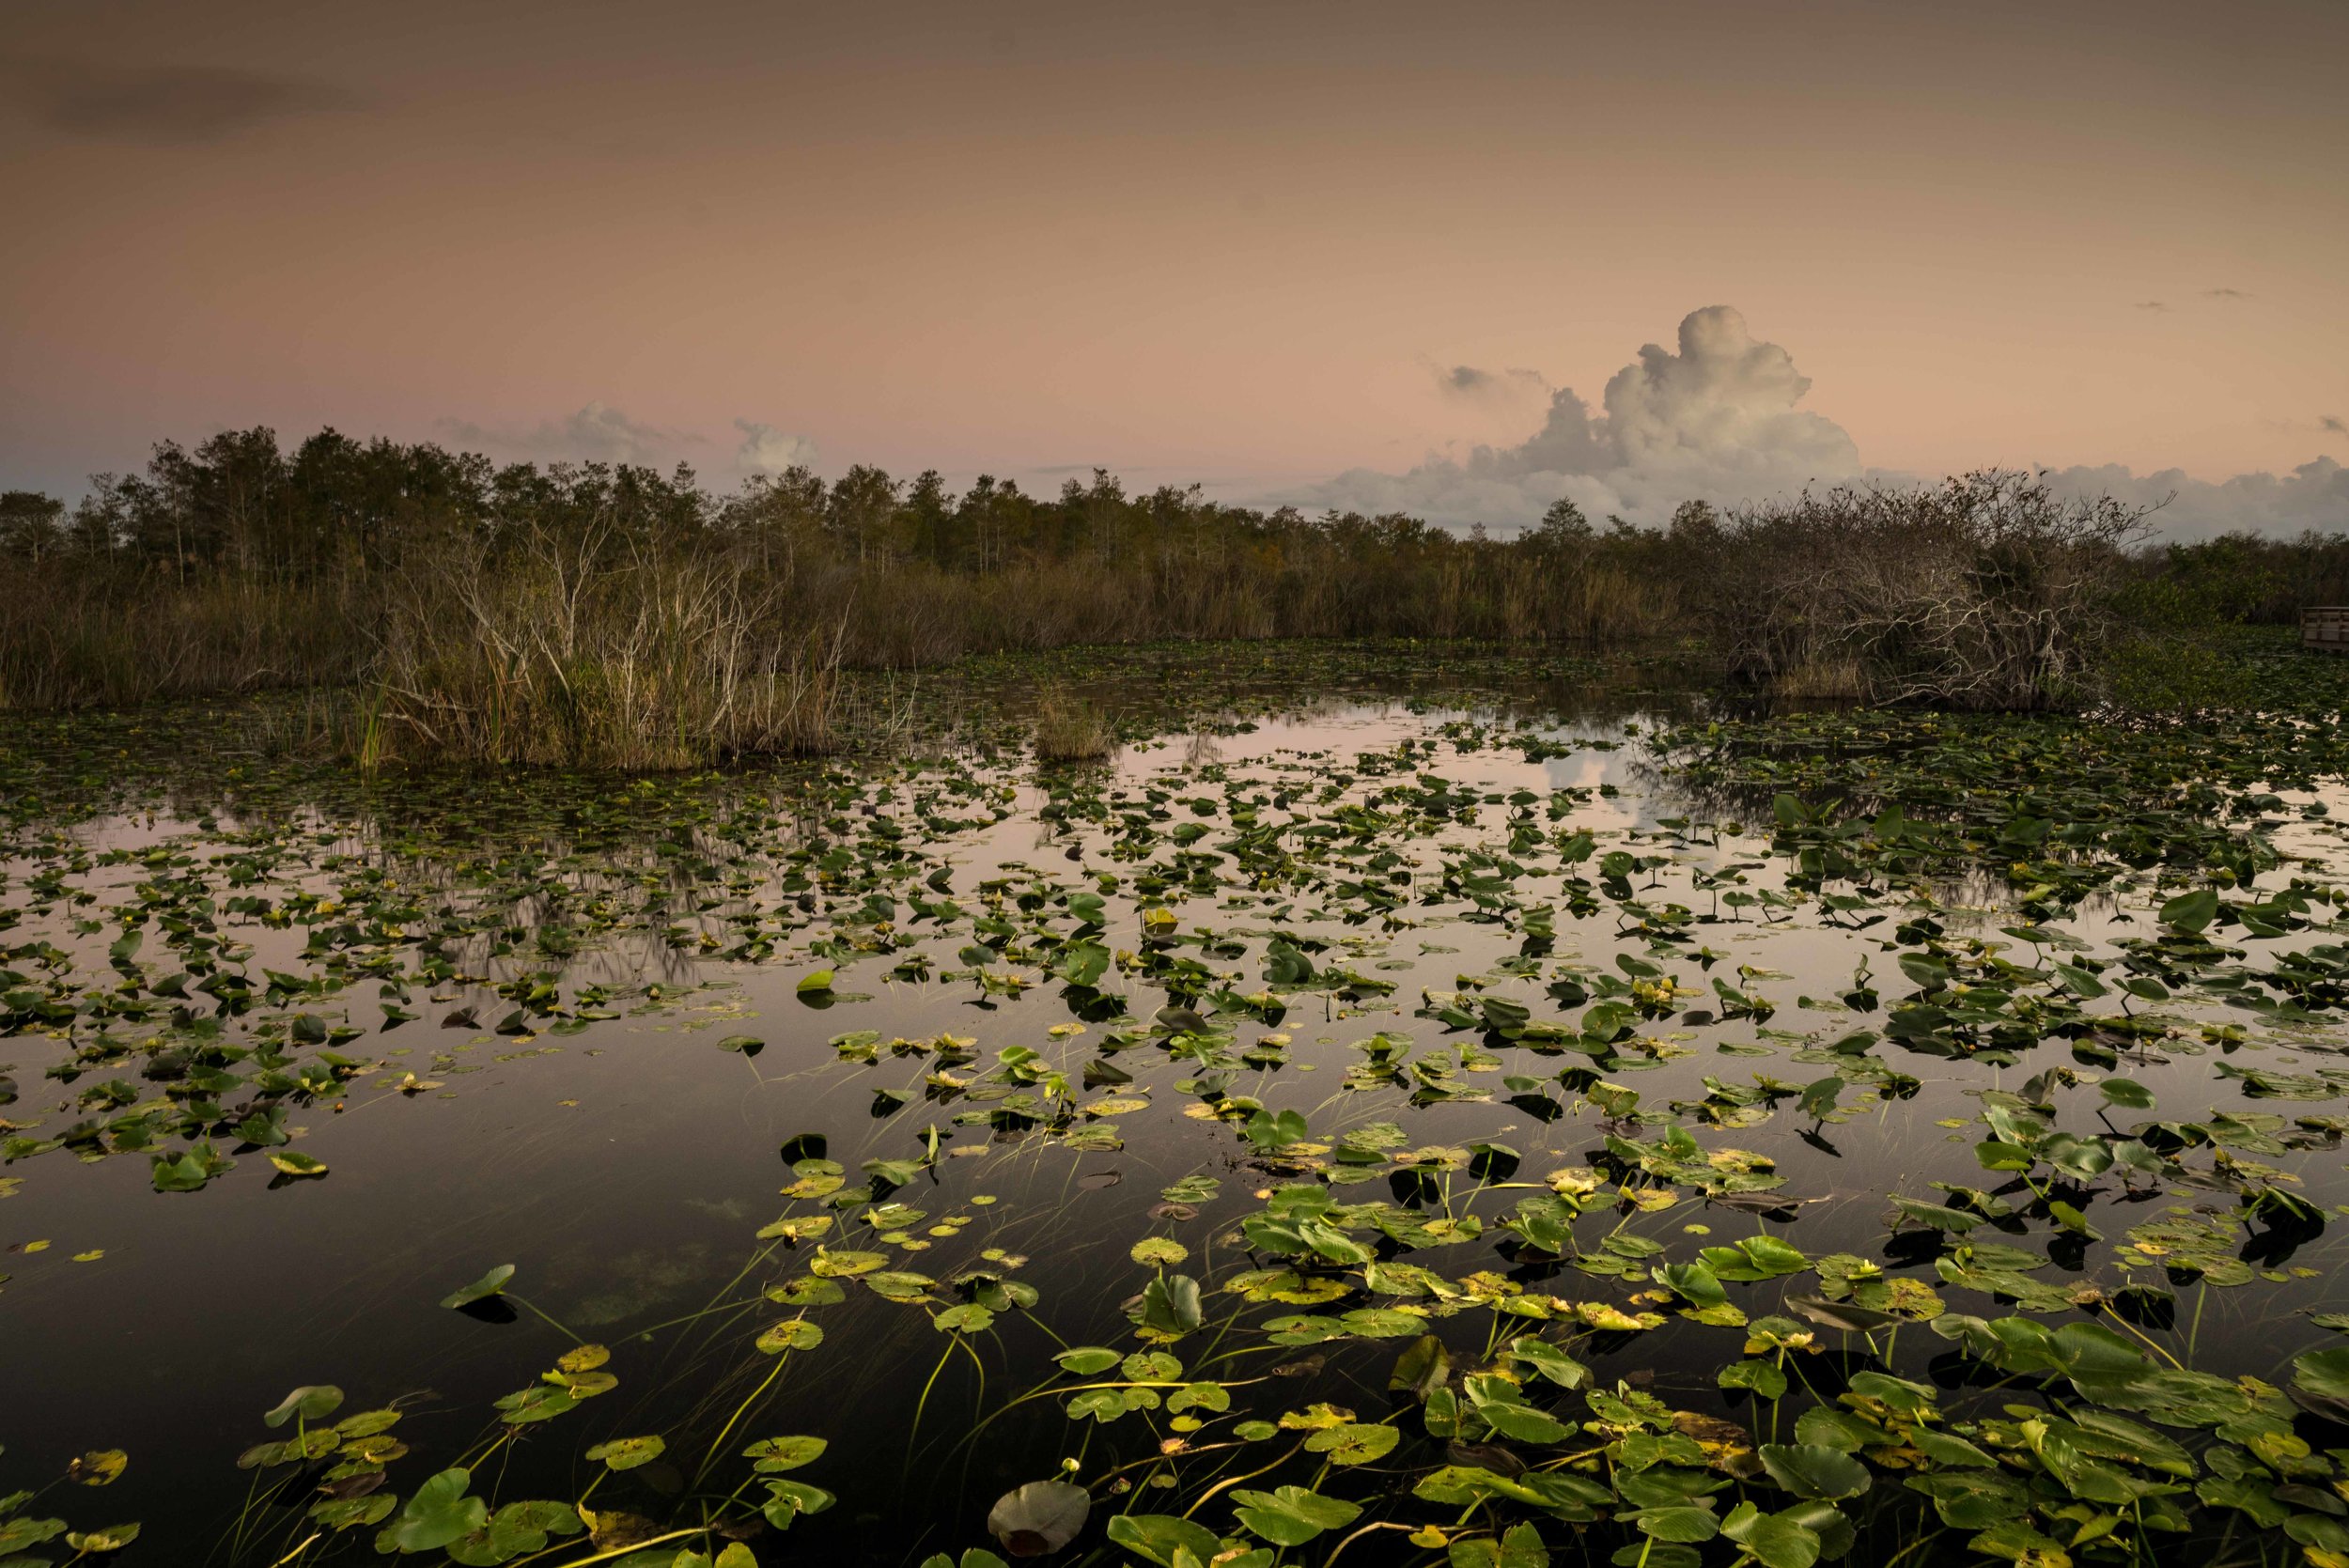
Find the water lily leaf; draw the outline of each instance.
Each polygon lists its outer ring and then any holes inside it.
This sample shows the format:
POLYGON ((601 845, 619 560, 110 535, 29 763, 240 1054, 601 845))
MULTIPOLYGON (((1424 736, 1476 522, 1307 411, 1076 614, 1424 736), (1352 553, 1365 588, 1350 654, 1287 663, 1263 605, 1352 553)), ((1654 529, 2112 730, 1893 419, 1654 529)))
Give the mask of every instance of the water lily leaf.
POLYGON ((1425 1334, 1416 1341, 1400 1356, 1390 1374, 1388 1387, 1391 1391, 1408 1391, 1423 1400, 1431 1390, 1442 1384, 1449 1366, 1448 1353, 1441 1340, 1433 1334, 1425 1334))
POLYGON ((846 1299, 846 1290, 834 1280, 814 1275, 802 1275, 795 1278, 767 1292, 768 1299, 781 1305, 814 1306, 835 1304, 846 1299))
POLYGON ((1349 1422, 1314 1432, 1304 1440, 1307 1452, 1325 1454, 1331 1464, 1345 1466, 1363 1464, 1383 1457, 1396 1447, 1402 1434, 1394 1427, 1381 1424, 1349 1422))
POLYGON ((1859 1496, 1870 1488, 1873 1479, 1864 1466, 1838 1449, 1817 1444, 1764 1444, 1756 1452, 1772 1479, 1796 1496, 1808 1499, 1833 1500, 1859 1496))
POLYGON ((1196 1408, 1218 1412, 1229 1410, 1231 1403, 1230 1393, 1222 1385, 1211 1382, 1200 1382, 1187 1385, 1167 1397, 1166 1407, 1170 1414, 1178 1414, 1185 1410, 1196 1408))
POLYGON ((1152 1266, 1169 1266, 1182 1263, 1189 1257, 1189 1248, 1170 1237, 1149 1236, 1139 1241, 1130 1249, 1130 1255, 1135 1262, 1152 1266))
POLYGON ((1937 1432, 1920 1427, 1910 1434, 1909 1440, 1937 1466, 1952 1469, 1964 1468, 1996 1469, 1998 1462, 1994 1457, 1968 1440, 1953 1434, 1937 1432))
POLYGON ((1765 1514, 1750 1501, 1738 1504, 1722 1522, 1720 1533, 1745 1549, 1767 1568, 1812 1568, 1823 1554, 1820 1535, 1786 1514, 1765 1514))
POLYGON ((2294 1360, 2294 1376, 2290 1393, 2295 1403, 2317 1413, 2349 1424, 2349 1345, 2303 1353, 2294 1360))
POLYGON ((2207 927, 2217 916, 2219 907, 2218 894, 2212 889, 2200 889, 2170 899, 2162 907, 2159 919, 2163 924, 2188 933, 2199 933, 2207 927))
POLYGON ((591 1461, 600 1461, 610 1469, 616 1471, 631 1469, 659 1458, 665 1451, 665 1441, 659 1435, 614 1439, 593 1445, 585 1451, 584 1457, 591 1461))
POLYGON ((828 1439, 810 1436, 788 1436, 759 1440, 743 1451, 743 1456, 755 1460, 754 1468, 763 1473, 784 1472, 803 1467, 820 1456, 828 1448, 828 1439))
POLYGON ((323 1162, 306 1154, 289 1150, 272 1151, 267 1156, 270 1164, 283 1174, 298 1178, 322 1176, 328 1172, 329 1167, 323 1162))
POLYGON ((799 1515, 823 1512, 836 1501, 834 1495, 825 1489, 804 1483, 770 1480, 768 1483, 770 1497, 760 1511, 768 1522, 779 1529, 787 1529, 799 1515))
POLYGON ((1748 1389, 1761 1399, 1774 1400, 1783 1397, 1789 1386, 1789 1380, 1784 1371, 1771 1359, 1750 1358, 1725 1364, 1717 1373, 1717 1384, 1724 1389, 1748 1389))
POLYGON ((1197 1281, 1185 1275, 1164 1275, 1152 1280, 1143 1292, 1139 1321, 1145 1327, 1168 1338, 1177 1338, 1199 1328, 1203 1321, 1203 1310, 1197 1281))
POLYGON ((1299 1546, 1330 1529, 1345 1527, 1360 1515, 1361 1508, 1350 1501, 1330 1498, 1293 1485, 1283 1485, 1270 1492, 1244 1489, 1232 1492, 1237 1520, 1253 1533, 1280 1547, 1299 1546))
POLYGON ((333 1386, 304 1386, 296 1389, 262 1418, 264 1424, 274 1429, 298 1417, 305 1422, 321 1420, 342 1405, 345 1395, 339 1388, 333 1386))
POLYGON ((1802 1113, 1816 1119, 1823 1119, 1834 1110, 1845 1081, 1839 1076, 1831 1076, 1813 1082, 1802 1090, 1798 1097, 1798 1108, 1802 1113))
POLYGON ((1210 1562, 1221 1553, 1221 1544, 1213 1533, 1190 1519, 1165 1514, 1119 1514, 1112 1517, 1106 1530, 1111 1541, 1160 1568, 1178 1568, 1178 1556, 1202 1566, 1210 1562))
POLYGON ((444 1308, 458 1309, 501 1293, 516 1272, 515 1265, 507 1264, 493 1267, 479 1279, 459 1289, 441 1300, 440 1305, 444 1308))
POLYGON ((1064 1370, 1081 1376, 1091 1376, 1118 1364, 1122 1357, 1117 1351, 1102 1347, 1081 1346, 1059 1353, 1053 1358, 1064 1370))
MULTIPOLYGON (((0 1521, 0 1550, 14 1552, 43 1544, 65 1532, 67 1527, 64 1520, 21 1516, 0 1521)), ((47 1559, 31 1559, 43 1568, 47 1568, 47 1559)))
POLYGON ((128 1457, 124 1451, 118 1450, 89 1451, 70 1462, 67 1478, 76 1483, 86 1486, 104 1486, 118 1479, 127 1467, 128 1457))
POLYGON ((1810 1321, 1841 1330, 1864 1333, 1904 1321, 1896 1314, 1860 1306, 1851 1302, 1837 1302, 1815 1296, 1787 1296, 1782 1304, 1810 1321))
POLYGON ((592 1371, 611 1360, 611 1352, 606 1345, 574 1345, 554 1358, 554 1371, 564 1371, 568 1374, 581 1374, 584 1371, 592 1371))
POLYGON ((439 1549, 485 1526, 489 1519, 489 1508, 483 1499, 466 1495, 471 1472, 462 1468, 451 1468, 437 1473, 423 1483, 394 1520, 379 1536, 379 1549, 409 1553, 439 1549))
POLYGON ((502 1397, 493 1403, 502 1413, 501 1420, 511 1425, 532 1424, 552 1419, 577 1407, 579 1397, 565 1389, 539 1385, 502 1397))
MULTIPOLYGON (((1548 1568, 1552 1559, 1534 1526, 1527 1522, 1511 1526, 1498 1540, 1481 1537, 1448 1542, 1447 1554, 1449 1568, 1548 1568)), ((1422 1543, 1417 1535, 1411 1537, 1415 1544, 1431 1545, 1437 1543, 1422 1543)))
POLYGON ((851 1276, 867 1273, 882 1268, 890 1261, 884 1254, 869 1251, 823 1250, 818 1251, 809 1264, 810 1271, 821 1277, 851 1276))
POLYGON ((387 1490, 357 1497, 329 1498, 314 1505, 309 1511, 308 1517, 328 1529, 340 1531, 380 1524, 398 1504, 398 1497, 387 1490))
POLYGON ((775 1355, 789 1351, 812 1349, 823 1342, 823 1331, 818 1325, 804 1318, 794 1318, 781 1321, 770 1326, 760 1334, 754 1345, 761 1354, 775 1355))
POLYGON ((1071 1543, 1081 1530, 1090 1511, 1091 1496, 1085 1488, 1057 1479, 1029 1483, 999 1498, 988 1516, 988 1529, 1014 1558, 1036 1557, 1058 1551, 1071 1543))
POLYGON ((974 1303, 967 1303, 949 1308, 938 1313, 933 1319, 934 1327, 942 1331, 972 1333, 984 1330, 992 1324, 996 1315, 985 1306, 974 1303))
POLYGON ((809 972, 798 981, 795 988, 797 995, 805 998, 832 992, 836 977, 832 969, 821 969, 809 972))
POLYGON ((201 1189, 217 1172, 216 1166, 225 1166, 228 1161, 209 1159, 201 1152, 191 1150, 174 1156, 159 1155, 154 1157, 151 1172, 152 1186, 157 1192, 188 1192, 201 1189))
POLYGON ((136 1523, 125 1523, 86 1532, 67 1532, 66 1544, 80 1553, 109 1553, 128 1546, 138 1538, 142 1527, 136 1523))
POLYGON ((1641 1533, 1658 1542, 1693 1545, 1713 1539, 1719 1530, 1719 1522, 1708 1509, 1688 1505, 1669 1505, 1642 1509, 1627 1516, 1629 1522, 1641 1533))

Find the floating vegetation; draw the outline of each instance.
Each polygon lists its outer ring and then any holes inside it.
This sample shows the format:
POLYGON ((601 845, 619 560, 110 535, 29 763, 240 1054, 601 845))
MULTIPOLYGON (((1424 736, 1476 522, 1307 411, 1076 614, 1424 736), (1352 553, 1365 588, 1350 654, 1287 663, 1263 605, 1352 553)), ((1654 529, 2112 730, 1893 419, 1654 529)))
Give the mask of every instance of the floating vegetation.
POLYGON ((2257 708, 2139 722, 1860 711, 1741 717, 1681 696, 1562 691, 1486 650, 1382 654, 1402 701, 1342 649, 1280 682, 1259 648, 1178 682, 1148 653, 1120 655, 1112 703, 1130 744, 1110 768, 1038 767, 1036 714, 1001 697, 1056 678, 1052 658, 974 667, 914 698, 908 752, 657 781, 528 772, 376 775, 242 749, 246 708, 27 723, 0 750, 0 1203, 10 1369, 0 1563, 349 1560, 747 1568, 765 1561, 1454 1564, 1465 1568, 2349 1562, 2349 1320, 2335 1278, 2349 1059, 2341 672, 2320 660, 2253 655, 2237 673, 2257 708))

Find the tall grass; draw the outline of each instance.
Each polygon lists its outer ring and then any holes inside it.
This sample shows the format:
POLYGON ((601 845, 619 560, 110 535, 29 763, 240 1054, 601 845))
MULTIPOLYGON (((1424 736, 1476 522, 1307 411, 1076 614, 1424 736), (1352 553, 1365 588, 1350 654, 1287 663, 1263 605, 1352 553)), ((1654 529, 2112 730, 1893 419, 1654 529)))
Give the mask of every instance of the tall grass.
POLYGON ((494 554, 476 545, 467 556, 405 571, 391 583, 364 684, 365 761, 425 760, 563 765, 640 770, 687 768, 731 755, 819 752, 832 746, 838 651, 817 631, 792 623, 771 590, 754 583, 739 565, 632 551, 599 528, 574 536, 536 529, 494 554))
POLYGON ((1047 763, 1099 762, 1109 759, 1116 751, 1117 741, 1113 728, 1095 704, 1057 690, 1048 690, 1038 702, 1034 727, 1034 746, 1037 761, 1047 763))
POLYGON ((127 571, 84 574, 50 567, 0 573, 0 709, 46 710, 130 706, 151 699, 346 682, 355 677, 365 660, 365 645, 355 635, 358 585, 343 578, 290 584, 248 577, 213 576, 187 584, 166 584, 127 571))
POLYGON ((1399 637, 1617 647, 1669 636, 1709 645, 1728 675, 1788 695, 2018 709, 2091 700, 2113 683, 2108 667, 2184 623, 2276 618, 2348 570, 2349 547, 2313 536, 2285 546, 2239 539, 2156 555, 2130 551, 2137 516, 2110 501, 2061 502, 2031 475, 1983 473, 1935 487, 1841 489, 1721 516, 1692 502, 1666 528, 1595 527, 1564 501, 1517 538, 1455 534, 1407 518, 1248 511, 1170 489, 1130 497, 1105 473, 1050 500, 985 478, 957 500, 931 474, 909 486, 862 468, 831 485, 799 469, 720 498, 678 475, 592 464, 537 469, 321 433, 288 458, 265 429, 159 451, 145 477, 102 478, 74 512, 0 540, 0 708, 67 708, 279 687, 337 689, 343 750, 368 766, 433 759, 676 768, 747 753, 826 750, 843 738, 839 669, 921 670, 973 654, 1162 641, 1399 637))

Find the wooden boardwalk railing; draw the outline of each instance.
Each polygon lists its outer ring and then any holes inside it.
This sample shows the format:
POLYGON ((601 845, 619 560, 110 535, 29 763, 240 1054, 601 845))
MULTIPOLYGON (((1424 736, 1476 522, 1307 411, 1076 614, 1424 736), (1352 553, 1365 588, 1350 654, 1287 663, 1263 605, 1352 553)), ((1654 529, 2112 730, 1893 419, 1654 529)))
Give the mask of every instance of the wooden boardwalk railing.
POLYGON ((2301 625, 2304 646, 2328 651, 2349 653, 2349 606, 2307 608, 2303 610, 2301 625))

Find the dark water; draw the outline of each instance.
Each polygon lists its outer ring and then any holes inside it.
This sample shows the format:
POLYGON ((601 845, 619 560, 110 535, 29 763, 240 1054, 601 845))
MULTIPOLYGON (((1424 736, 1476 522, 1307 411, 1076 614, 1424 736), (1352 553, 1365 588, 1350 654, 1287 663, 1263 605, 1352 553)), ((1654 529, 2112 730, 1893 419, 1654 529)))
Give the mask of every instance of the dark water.
MULTIPOLYGON (((1620 1302, 1654 1286, 1498 1251, 1495 1222, 1557 1169, 1587 1168, 1610 1126, 1598 1103, 1554 1081, 1561 1066, 1590 1065, 1414 1015, 1467 975, 1545 1018, 1580 1015, 1545 993, 1556 977, 1654 955, 1615 903, 1581 918, 1560 907, 1547 945, 1440 889, 1446 857, 1508 842, 1510 812, 1530 808, 1534 830, 1659 857, 1639 898, 1694 910, 1693 942, 1661 967, 1692 987, 1602 1075, 1652 1111, 1763 1076, 1800 1089, 1830 1069, 1825 1041, 1880 1022, 1837 1002, 1864 962, 1891 996, 1902 895, 1880 895, 1881 924, 1837 930, 1805 899, 1783 910, 1722 908, 1690 873, 1742 863, 1750 893, 1786 885, 1764 837, 1694 824, 1617 713, 1543 728, 1560 753, 1531 761, 1483 731, 1442 733, 1460 714, 1363 700, 1231 735, 1178 735, 1128 752, 1083 797, 1163 790, 1161 833, 1195 820, 1206 835, 1120 859, 1113 826, 1064 812, 1072 789, 1015 762, 876 767, 864 782, 794 774, 724 787, 792 801, 770 835, 666 858, 628 842, 547 860, 543 880, 662 900, 560 958, 476 931, 446 946, 465 976, 553 973, 565 1001, 600 983, 615 1014, 570 1032, 493 1033, 509 1002, 463 979, 406 984, 413 1022, 379 1028, 378 976, 229 1020, 226 1038, 304 1011, 366 1029, 336 1050, 372 1064, 332 1094, 288 1099, 288 1147, 327 1163, 323 1178, 273 1180, 265 1151, 218 1140, 237 1164, 193 1192, 156 1192, 148 1156, 51 1150, 11 1162, 0 1212, 1 1483, 38 1487, 84 1451, 126 1450, 120 1481, 43 1497, 76 1527, 141 1520, 125 1562, 309 1560, 367 1552, 373 1529, 326 1536, 305 1521, 315 1474, 236 1467, 288 1389, 336 1384, 351 1410, 402 1408, 391 1489, 405 1493, 497 1432, 492 1400, 529 1386, 579 1341, 609 1346, 616 1387, 494 1449, 498 1497, 579 1498, 666 1522, 743 1481, 748 1440, 806 1433, 831 1445, 799 1478, 838 1494, 837 1506, 749 1543, 764 1561, 904 1561, 982 1544, 994 1499, 1074 1460, 1079 1482, 1149 1482, 1167 1420, 1072 1422, 1047 1386, 1063 1344, 1135 1348, 1125 1307, 1154 1275, 1128 1251, 1144 1235, 1173 1236, 1207 1293, 1207 1326, 1172 1347, 1192 1376, 1230 1383, 1237 1411, 1270 1417, 1323 1400, 1380 1419, 1401 1339, 1270 1343, 1263 1321, 1315 1306, 1240 1307, 1217 1282, 1253 1266, 1236 1222, 1295 1173, 1258 1159, 1148 1028, 1166 992, 1112 966, 1099 985, 1126 1012, 1081 1020, 1044 962, 994 962, 1037 981, 1014 997, 960 977, 988 880, 1106 892, 1098 940, 1115 953, 1146 947, 1137 874, 1226 841, 1236 797, 1265 797, 1264 817, 1306 822, 1393 784, 1447 786, 1459 819, 1378 831, 1408 877, 1384 917, 1343 890, 1350 862, 1312 889, 1250 886, 1228 859, 1164 890, 1189 957, 1258 993, 1273 928, 1395 989, 1355 1001, 1298 989, 1278 1022, 1227 1015, 1237 1052, 1283 1040, 1221 1088, 1304 1116, 1315 1143, 1392 1120, 1413 1147, 1506 1143, 1517 1157, 1501 1188, 1453 1170, 1437 1198, 1392 1166, 1337 1194, 1486 1219, 1482 1238, 1409 1256, 1451 1278, 1486 1268, 1563 1297, 1620 1302), (849 1209, 827 1239, 941 1281, 975 1266, 1033 1285, 1037 1302, 960 1340, 931 1324, 952 1293, 909 1303, 859 1288, 812 1312, 824 1343, 778 1365, 749 1343, 790 1309, 761 1297, 813 1253, 755 1237, 786 1208, 785 1146, 813 1133, 854 1184, 865 1159, 926 1160, 930 1126, 943 1143, 888 1200, 922 1212, 883 1241, 849 1209), (897 950, 846 961, 808 952, 857 900, 824 893, 808 914, 783 882, 808 833, 863 857, 883 820, 902 821, 919 875, 895 889, 959 902, 958 921, 900 924, 897 950), (1026 1047, 1072 1080, 1124 1035, 1109 1062, 1132 1081, 1075 1089, 1076 1103, 1142 1102, 1056 1129, 957 1125, 1006 1047, 1026 1047), (1468 1097, 1416 1104, 1408 1084, 1348 1088, 1357 1043, 1383 1031, 1453 1057, 1468 1097), (591 1443, 661 1433, 662 1460, 600 1480, 591 1443), (727 960, 742 909, 781 910, 763 961, 727 960), (930 1087, 939 1061, 889 1046, 970 1038, 956 1095, 930 1087), (1164 1188, 1201 1172, 1221 1183, 1192 1219, 1153 1217, 1164 1188), (500 1264, 516 1268, 505 1299, 451 1312, 440 1297, 500 1264), (943 777, 952 816, 1001 821, 922 830, 912 800, 943 777), (1715 976, 1775 1005, 1769 1019, 1719 1017, 1715 976), (879 1033, 871 1063, 827 1043, 862 1029, 879 1033), (796 986, 819 967, 839 976, 816 1006, 796 986), (889 977, 916 950, 931 955, 929 980, 889 977), (1540 1098, 1512 1096, 1507 1075, 1551 1079, 1540 1098), (480 1027, 442 1027, 469 1005, 480 1027)), ((1907 1056, 1887 1042, 1875 1058, 1915 1084, 1851 1082, 1826 1121, 1781 1103, 1748 1126, 1687 1122, 1703 1145, 1766 1156, 1796 1218, 1766 1219, 1690 1197, 1584 1226, 1655 1241, 1659 1264, 1765 1229, 1817 1256, 1854 1252, 1942 1291, 1951 1311, 1999 1315, 1989 1297, 1937 1284, 1917 1233, 1888 1228, 1889 1195, 1941 1200, 1931 1182, 1996 1187, 1975 1159, 1982 1095, 2047 1066, 1907 1056)), ((421 907, 478 905, 496 838, 325 805, 308 818, 121 815, 73 823, 70 837, 102 858, 66 877, 94 904, 29 896, 54 847, 11 863, 12 944, 56 943, 84 978, 104 977, 119 922, 87 932, 157 868, 102 862, 104 850, 179 849, 219 895, 342 890, 370 865, 404 880, 421 907), (238 833, 303 851, 241 890, 216 862, 238 833)), ((2263 1027, 2224 1054, 2196 1032, 2224 1002, 2180 995, 2175 1033, 2125 1068, 2169 1116, 2329 1117, 2325 1098, 2280 1101, 2215 1071, 2222 1058, 2339 1089, 2338 1026, 2263 1027)), ((2231 1288, 2180 1290, 2178 1326, 2156 1336, 2203 1370, 2286 1382, 2290 1357, 2325 1338, 2299 1314, 2341 1304, 2322 1239, 2231 1288)), ((1734 1336, 1671 1317, 1579 1350, 1598 1374, 1743 1420, 1713 1385, 1734 1336)), ((42 1075, 95 1032, 0 1038, 18 1137, 54 1137, 93 1083, 140 1079, 138 1044, 170 1032, 164 1018, 109 1026, 135 1053, 62 1082, 42 1075)), ((2000 1235, 2047 1252, 2038 1283, 2118 1285, 2124 1231, 2197 1195, 2104 1183, 2093 1243, 2000 1235)), ((279 928, 224 913, 247 971, 309 974, 307 920, 279 928)), ((2341 1154, 2319 1135, 2267 1159, 2324 1207, 2342 1199, 2341 1154)), ((2127 894, 2063 924, 2091 952, 2147 929, 2148 895, 2127 894)), ((1875 1339, 1889 1367, 1923 1377, 1949 1344, 1916 1324, 1875 1339)), ((1553 903, 1562 867, 1530 852, 1513 904, 1553 903)), ((1949 930, 1997 935, 2011 914, 1956 903, 1939 911, 1949 930)), ((1493 1327, 1480 1312, 1429 1325, 1471 1357, 1493 1327)), ((2295 827, 2290 846, 2338 876, 2340 838, 2295 827)), ((1817 1282, 1801 1276, 1753 1286, 1748 1312, 1817 1282)), ((1391 1536, 1352 1549, 1364 1562, 1402 1547, 1391 1536)), ((527 934, 548 916, 525 902, 511 918, 527 934)), ((149 979, 175 968, 148 937, 149 979)), ((577 1537, 551 1563, 594 1556, 577 1537)))

